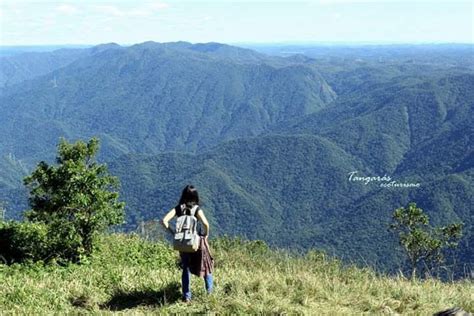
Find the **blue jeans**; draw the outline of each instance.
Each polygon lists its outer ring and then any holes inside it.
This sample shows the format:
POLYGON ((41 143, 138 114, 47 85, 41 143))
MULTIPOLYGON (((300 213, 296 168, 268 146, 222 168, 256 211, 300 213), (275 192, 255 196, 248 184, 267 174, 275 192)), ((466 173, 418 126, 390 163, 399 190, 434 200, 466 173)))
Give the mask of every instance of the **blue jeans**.
MULTIPOLYGON (((190 280, 190 276, 191 274, 189 270, 189 254, 187 253, 180 253, 181 258, 182 274, 182 287, 183 299, 191 299, 190 280)), ((204 276, 205 286, 206 289, 208 294, 212 293, 213 285, 213 278, 212 274, 207 274, 209 275, 204 276)))

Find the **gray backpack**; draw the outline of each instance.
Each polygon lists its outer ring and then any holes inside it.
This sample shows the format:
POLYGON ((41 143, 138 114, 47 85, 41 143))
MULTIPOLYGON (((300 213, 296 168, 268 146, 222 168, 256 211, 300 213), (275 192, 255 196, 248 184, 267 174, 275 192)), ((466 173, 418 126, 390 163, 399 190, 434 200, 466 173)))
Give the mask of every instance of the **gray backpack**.
POLYGON ((191 252, 195 252, 198 250, 200 242, 200 237, 197 230, 198 221, 195 215, 199 209, 199 205, 196 205, 191 208, 184 204, 180 206, 182 211, 176 222, 176 226, 173 243, 173 248, 178 251, 187 253, 191 252))

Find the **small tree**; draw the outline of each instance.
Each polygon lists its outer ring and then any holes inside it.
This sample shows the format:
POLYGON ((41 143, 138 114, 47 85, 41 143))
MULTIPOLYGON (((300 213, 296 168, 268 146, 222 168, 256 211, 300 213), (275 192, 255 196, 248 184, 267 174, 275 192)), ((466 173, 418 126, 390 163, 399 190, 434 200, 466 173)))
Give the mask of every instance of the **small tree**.
POLYGON ((28 220, 35 222, 43 222, 50 227, 50 241, 56 245, 57 251, 62 251, 63 259, 74 260, 81 254, 90 255, 93 249, 93 241, 96 234, 112 225, 123 223, 124 213, 124 203, 118 201, 119 194, 115 191, 120 183, 117 178, 109 175, 106 165, 95 163, 94 158, 99 148, 99 140, 93 137, 88 143, 81 141, 71 144, 62 138, 58 147, 57 166, 51 166, 41 161, 31 175, 25 178, 24 182, 30 190, 29 202, 32 209, 25 214, 28 220))
POLYGON ((402 207, 395 210, 393 214, 393 222, 390 226, 391 229, 398 233, 400 244, 407 255, 411 270, 411 274, 412 278, 416 278, 416 274, 417 268, 420 263, 424 263, 426 267, 431 267, 439 265, 444 261, 443 250, 447 248, 451 248, 456 247, 462 235, 462 223, 452 224, 443 227, 435 228, 429 226, 429 219, 422 209, 417 207, 415 203, 411 203, 406 207, 402 207))

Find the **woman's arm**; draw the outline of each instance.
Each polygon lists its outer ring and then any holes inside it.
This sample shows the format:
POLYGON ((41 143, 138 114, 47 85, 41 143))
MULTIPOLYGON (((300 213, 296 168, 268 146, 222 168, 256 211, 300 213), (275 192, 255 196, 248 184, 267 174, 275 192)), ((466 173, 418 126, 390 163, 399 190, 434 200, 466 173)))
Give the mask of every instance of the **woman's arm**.
POLYGON ((166 229, 169 229, 169 222, 176 214, 176 212, 175 207, 168 212, 160 222, 166 229))
POLYGON ((201 209, 197 212, 196 217, 203 223, 203 227, 204 225, 206 231, 205 236, 207 237, 209 235, 209 231, 210 227, 208 222, 206 218, 202 209, 201 209))

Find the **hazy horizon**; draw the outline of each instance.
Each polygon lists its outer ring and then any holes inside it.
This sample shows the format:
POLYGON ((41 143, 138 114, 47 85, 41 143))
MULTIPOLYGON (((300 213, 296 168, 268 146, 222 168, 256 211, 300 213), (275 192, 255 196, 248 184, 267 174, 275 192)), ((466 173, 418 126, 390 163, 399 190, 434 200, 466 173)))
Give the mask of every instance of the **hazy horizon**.
POLYGON ((215 41, 201 42, 195 42, 183 40, 169 41, 158 41, 150 40, 146 41, 133 43, 128 43, 106 42, 94 44, 72 44, 68 43, 60 44, 36 44, 14 45, 6 45, 0 44, 0 47, 5 48, 52 47, 59 47, 84 48, 107 44, 116 44, 124 47, 142 44, 146 42, 167 43, 188 42, 192 44, 197 44, 216 43, 235 46, 243 45, 256 46, 335 46, 333 47, 342 46, 355 46, 353 47, 362 46, 474 46, 474 43, 464 42, 316 42, 318 41, 310 42, 288 41, 274 42, 270 41, 266 42, 219 42, 215 41))

